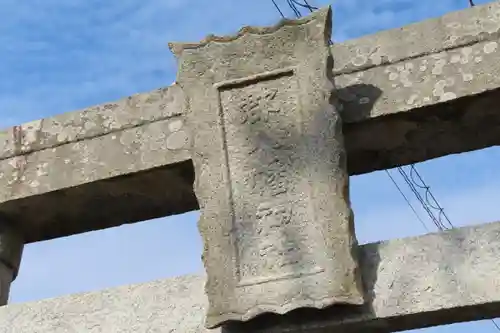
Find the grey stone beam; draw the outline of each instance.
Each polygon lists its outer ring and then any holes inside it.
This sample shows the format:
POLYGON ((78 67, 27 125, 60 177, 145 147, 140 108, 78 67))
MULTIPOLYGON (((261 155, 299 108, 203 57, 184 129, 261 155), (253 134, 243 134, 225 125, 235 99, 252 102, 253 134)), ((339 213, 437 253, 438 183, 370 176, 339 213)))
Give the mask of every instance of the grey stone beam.
MULTIPOLYGON (((0 212, 18 222, 27 242, 44 240, 198 209, 192 189, 193 173, 188 147, 189 139, 184 127, 184 109, 182 92, 174 85, 148 93, 135 95, 122 100, 13 127, 0 133, 0 186, 5 189, 0 194, 0 212)), ((339 98, 342 104, 350 175, 359 174, 500 144, 500 115, 497 111, 497 98, 500 94, 500 49, 499 45, 500 19, 500 3, 494 2, 437 18, 334 45, 332 49, 335 59, 334 69, 339 98)))
POLYGON ((24 304, 13 304, 0 308, 0 333, 14 333, 110 332, 116 332, 227 333, 286 333, 375 332, 390 332, 490 318, 500 316, 500 266, 497 261, 500 256, 500 222, 477 226, 461 228, 441 233, 365 245, 360 247, 362 275, 369 297, 365 308, 333 308, 325 310, 298 310, 283 316, 264 315, 241 326, 236 325, 216 330, 205 330, 203 323, 206 307, 203 276, 186 276, 95 292, 72 295, 24 304))

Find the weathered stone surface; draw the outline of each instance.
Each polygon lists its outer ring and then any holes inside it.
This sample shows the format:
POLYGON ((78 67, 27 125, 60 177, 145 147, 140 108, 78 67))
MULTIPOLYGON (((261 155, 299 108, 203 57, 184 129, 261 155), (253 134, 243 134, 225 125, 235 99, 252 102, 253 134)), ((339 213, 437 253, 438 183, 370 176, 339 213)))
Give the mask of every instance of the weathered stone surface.
POLYGON ((0 217, 0 294, 0 305, 5 305, 8 301, 11 283, 16 278, 18 273, 24 246, 24 241, 19 230, 17 230, 11 222, 6 220, 4 217, 0 217))
POLYGON ((189 150, 189 142, 176 139, 174 147, 170 141, 173 136, 186 131, 181 125, 183 121, 178 116, 149 124, 147 127, 140 126, 83 141, 78 141, 28 154, 13 157, 0 163, 0 186, 5 189, 0 194, 0 211, 16 222, 23 231, 28 242, 39 239, 46 239, 63 234, 86 231, 102 227, 103 223, 110 227, 147 218, 186 212, 197 206, 191 187, 193 179, 189 150), (166 183, 159 185, 159 179, 169 179, 166 183), (49 224, 54 227, 46 228, 49 224))
POLYGON ((408 25, 400 28, 383 31, 378 33, 336 44, 332 48, 335 60, 334 73, 337 75, 355 72, 378 66, 397 63, 403 60, 415 58, 452 49, 464 47, 476 43, 489 40, 497 40, 500 36, 500 2, 495 1, 490 3, 459 11, 451 12, 443 16, 408 25))
POLYGON ((94 138, 115 132, 142 126, 154 122, 181 115, 183 108, 182 104, 184 100, 182 93, 176 85, 143 94, 137 94, 113 103, 108 103, 92 107, 79 111, 62 114, 53 117, 19 125, 0 132, 0 160, 41 150, 57 147, 66 144, 94 138))
POLYGON ((0 333, 74 333, 78 332, 111 333, 159 332, 182 333, 282 333, 381 332, 389 332, 491 318, 500 316, 500 266, 497 261, 500 256, 500 222, 457 229, 441 233, 359 246, 362 273, 369 296, 369 305, 344 315, 335 309, 300 311, 281 316, 267 315, 241 327, 228 327, 211 330, 205 329, 203 323, 207 304, 203 286, 204 276, 186 276, 111 289, 99 292, 85 293, 23 304, 13 304, 0 308, 0 333))
POLYGON ((499 40, 497 39, 419 57, 336 77, 336 84, 341 87, 344 110, 343 117, 348 124, 345 130, 348 153, 348 163, 352 173, 359 173, 427 160, 449 154, 463 152, 499 144, 500 138, 496 133, 500 120, 495 108, 500 82, 500 65, 498 61, 500 54, 499 40), (385 92, 380 95, 368 88, 363 92, 355 88, 368 84, 385 92), (371 118, 369 122, 364 120, 368 111, 371 118))
MULTIPOLYGON (((332 45, 332 52, 335 58, 333 74, 341 78, 343 74, 354 74, 337 83, 338 88, 351 88, 350 99, 359 96, 357 103, 372 105, 374 115, 379 116, 400 111, 398 107, 388 109, 391 105, 387 103, 381 103, 375 98, 367 102, 360 85, 371 86, 380 96, 400 96, 402 92, 389 89, 394 82, 388 78, 388 73, 380 77, 382 82, 373 82, 371 78, 361 73, 370 68, 379 67, 384 70, 386 65, 393 64, 455 49, 459 49, 478 43, 488 41, 498 41, 500 25, 500 2, 496 1, 485 5, 450 13, 438 18, 427 20, 396 29, 388 30, 332 45), (380 83, 382 89, 377 89, 380 83)), ((134 95, 119 101, 95 106, 79 111, 70 112, 49 118, 20 125, 0 132, 0 159, 59 146, 65 144, 93 138, 133 127, 144 126, 150 123, 183 114, 183 96, 179 88, 174 84, 151 92, 134 95)), ((362 115, 351 107, 347 107, 344 118, 346 123, 356 122, 370 118, 370 114, 362 115)), ((402 80, 415 83, 418 78, 408 77, 408 73, 402 73, 402 80)), ((457 71, 463 61, 452 63, 457 71)), ((411 109, 411 102, 409 107, 402 112, 411 109)), ((432 86, 438 81, 427 84, 432 86)), ((474 61, 479 61, 474 54, 474 61)), ((465 48, 465 56, 469 51, 465 48)))
MULTIPOLYGON (((78 119, 79 111, 43 120, 39 125, 23 125, 0 133, 0 171, 0 183, 5 189, 0 196, 0 211, 21 224, 27 242, 52 238, 198 209, 192 189, 193 171, 188 149, 176 149, 188 140, 184 133, 175 130, 184 120, 182 91, 174 85, 168 88, 132 97, 112 104, 114 111, 106 111, 104 105, 88 109, 81 112, 89 121, 88 130, 78 119), (65 130, 54 130, 50 128, 53 123, 64 124, 65 130), (96 149, 100 150, 98 162, 91 155, 96 149), (141 148, 134 141, 136 136, 142 141, 141 148), (158 151, 145 152, 149 145, 158 151), (45 162, 54 167, 47 168, 45 162)), ((500 115, 496 110, 500 95, 499 40, 496 32, 500 21, 500 2, 495 2, 401 28, 334 45, 336 85, 343 104, 342 114, 349 174, 359 174, 500 144, 500 115), (389 61, 376 67, 379 52, 389 61)))
POLYGON ((287 20, 272 28, 243 28, 236 37, 211 37, 199 44, 169 44, 179 60, 178 82, 187 98, 186 123, 192 135, 192 156, 196 177, 194 188, 201 210, 199 227, 204 243, 203 257, 207 275, 206 291, 209 301, 206 323, 207 327, 216 327, 229 320, 245 321, 266 312, 283 313, 302 307, 323 308, 338 303, 360 305, 364 303, 354 249, 357 245, 354 233, 353 216, 349 200, 348 177, 340 114, 331 104, 333 85, 331 80, 332 60, 328 45, 332 12, 328 7, 300 20, 287 20))

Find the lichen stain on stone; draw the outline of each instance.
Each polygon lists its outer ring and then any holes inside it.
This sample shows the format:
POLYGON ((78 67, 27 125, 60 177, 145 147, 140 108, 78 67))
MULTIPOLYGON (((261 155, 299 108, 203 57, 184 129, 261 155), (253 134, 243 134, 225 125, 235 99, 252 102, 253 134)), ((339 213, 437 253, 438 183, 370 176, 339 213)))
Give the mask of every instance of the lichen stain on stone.
POLYGON ((431 72, 432 74, 437 76, 438 75, 442 75, 444 66, 446 65, 446 60, 442 59, 440 59, 435 62, 431 72))
POLYGON ((377 46, 375 49, 375 51, 371 53, 369 57, 372 65, 378 66, 388 61, 387 57, 382 51, 381 53, 381 48, 377 46))
POLYGON ((34 180, 30 182, 29 185, 32 188, 36 188, 40 186, 41 185, 39 181, 38 180, 34 180))
POLYGON ((27 156, 25 155, 19 155, 21 156, 16 156, 10 159, 8 163, 13 169, 12 171, 11 178, 7 183, 10 186, 14 186, 11 188, 12 192, 16 191, 16 187, 14 185, 18 184, 22 182, 22 178, 26 169, 27 165, 27 156))
MULTIPOLYGON (((418 59, 411 59, 363 71, 365 78, 358 81, 353 73, 336 76, 337 86, 346 87, 360 83, 370 83, 378 87, 383 91, 385 96, 391 96, 390 100, 383 98, 376 101, 373 107, 373 113, 382 114, 391 113, 393 109, 401 110, 416 107, 420 107, 432 103, 448 101, 463 96, 465 90, 471 93, 477 92, 485 84, 477 85, 472 83, 483 79, 484 75, 489 75, 486 65, 481 64, 479 69, 476 64, 487 61, 491 62, 500 50, 496 41, 484 41, 472 45, 428 55, 418 59), (386 91, 390 89, 390 94, 386 91)), ((359 103, 359 96, 354 100, 359 103)))
POLYGON ((171 132, 175 132, 180 130, 183 126, 183 120, 181 119, 174 119, 169 122, 168 127, 171 132))
POLYGON ((49 164, 48 162, 43 162, 45 163, 38 164, 36 167, 36 176, 39 177, 45 176, 49 174, 48 170, 49 164))
POLYGON ((21 129, 23 140, 22 145, 27 148, 31 146, 33 144, 37 143, 39 134, 42 128, 43 122, 43 120, 38 120, 30 122, 21 125, 21 129))
POLYGON ((105 128, 109 130, 113 130, 121 128, 116 118, 115 119, 116 115, 115 113, 108 113, 104 118, 102 123, 104 127, 105 128))
POLYGON ((409 105, 413 105, 417 102, 419 95, 417 94, 412 94, 407 101, 408 106, 409 105))
POLYGON ((168 136, 166 143, 168 149, 173 150, 183 149, 187 148, 187 145, 189 141, 189 137, 187 133, 184 131, 180 131, 172 133, 168 136))
POLYGON ((377 66, 381 65, 390 61, 389 56, 383 52, 381 46, 376 46, 372 47, 361 45, 355 45, 352 49, 349 63, 346 64, 340 68, 335 70, 342 72, 351 67, 357 68, 361 68, 365 66, 377 66))
POLYGON ((396 65, 391 65, 387 66, 386 71, 389 75, 388 76, 389 81, 395 81, 399 79, 399 83, 404 87, 411 87, 413 84, 411 79, 410 79, 412 72, 414 68, 414 63, 410 62, 400 64, 396 65))
POLYGON ((165 151, 166 142, 169 132, 167 128, 167 124, 165 122, 152 124, 149 128, 147 132, 142 132, 141 134, 143 138, 140 143, 141 145, 137 150, 152 152, 165 151))
POLYGON ((140 143, 141 139, 141 137, 137 130, 126 130, 128 131, 124 131, 120 134, 119 141, 122 145, 127 146, 131 146, 140 143))
POLYGON ((366 64, 367 60, 366 56, 358 55, 357 56, 353 58, 351 62, 354 66, 358 67, 362 66, 366 64))
POLYGON ((457 97, 456 93, 449 91, 445 91, 445 88, 453 86, 455 84, 455 80, 451 77, 448 78, 443 80, 439 80, 434 86, 433 92, 433 96, 437 97, 439 101, 443 102, 451 100, 456 98, 457 97))
POLYGON ((496 51, 498 47, 498 43, 494 41, 493 41, 485 44, 483 48, 484 53, 488 54, 492 53, 496 51))
POLYGON ((95 122, 88 120, 84 122, 84 129, 87 133, 88 132, 92 130, 94 130, 99 127, 98 126, 95 122))
POLYGON ((461 61, 461 55, 459 54, 453 54, 450 59, 450 63, 453 64, 460 63, 461 61))
POLYGON ((462 81, 465 82, 469 82, 473 80, 474 79, 474 75, 471 73, 466 73, 460 68, 459 67, 459 71, 462 76, 462 81))
POLYGON ((444 102, 458 98, 457 97, 457 95, 453 92, 446 92, 440 96, 440 101, 443 102, 444 102))
POLYGON ((467 64, 472 57, 473 53, 473 51, 472 47, 464 47, 460 51, 462 55, 460 63, 463 64, 467 64))
MULTIPOLYGON (((61 122, 58 120, 54 119, 44 132, 45 136, 48 138, 56 138, 54 144, 61 144, 69 142, 83 136, 83 133, 85 133, 83 123, 81 126, 77 123, 82 121, 69 119, 66 121, 61 122)), ((50 144, 51 140, 46 143, 50 144)))
MULTIPOLYGON (((43 119, 29 122, 24 124, 12 127, 7 133, 11 133, 12 139, 12 149, 10 152, 14 155, 19 155, 24 154, 40 147, 41 145, 41 132, 43 125, 43 119)), ((8 142, 7 137, 4 137, 4 142, 8 142)), ((8 150, 4 150, 4 152, 9 152, 8 150)), ((7 157, 10 155, 9 153, 7 157)))

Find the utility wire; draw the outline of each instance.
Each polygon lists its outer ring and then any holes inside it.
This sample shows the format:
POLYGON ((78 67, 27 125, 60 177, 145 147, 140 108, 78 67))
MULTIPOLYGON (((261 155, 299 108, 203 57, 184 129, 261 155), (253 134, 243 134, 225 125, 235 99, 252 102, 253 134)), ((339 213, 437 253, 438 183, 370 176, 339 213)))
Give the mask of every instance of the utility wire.
MULTIPOLYGON (((287 5, 289 6, 293 13, 297 18, 301 18, 302 14, 299 8, 299 7, 307 9, 311 13, 319 8, 311 5, 308 0, 303 0, 302 2, 298 0, 286 0, 287 5)), ((280 7, 276 1, 277 0, 271 0, 274 6, 277 10, 282 18, 286 18, 286 17, 280 7)), ((329 41, 329 45, 333 45, 333 42, 331 38, 329 41)))
POLYGON ((414 165, 410 165, 410 173, 408 174, 403 167, 397 167, 398 171, 404 180, 432 221, 441 232, 455 227, 445 212, 443 207, 441 206, 432 192, 429 185, 425 181, 414 165), (419 189, 425 191, 423 197, 420 193, 419 189), (415 175, 418 179, 418 182, 415 178, 415 175), (444 221, 446 221, 446 226, 444 221), (437 217, 435 214, 436 211, 437 217))
POLYGON ((413 164, 410 167, 410 177, 414 184, 418 187, 425 190, 425 197, 426 201, 430 207, 439 212, 438 221, 441 226, 446 229, 446 227, 443 222, 443 217, 452 229, 454 226, 442 207, 432 193, 429 186, 425 183, 422 177, 413 164), (419 182, 415 181, 414 174, 418 177, 419 182))
MULTIPOLYGON (((440 231, 448 230, 449 228, 443 224, 442 218, 444 218, 451 228, 455 227, 442 208, 426 183, 416 168, 414 164, 410 164, 410 174, 409 176, 401 166, 397 168, 399 172, 424 209, 428 214, 432 221, 440 231), (425 190, 425 199, 421 196, 416 187, 425 190), (433 213, 431 208, 440 212, 437 218, 433 213), (417 176, 420 184, 418 184, 414 178, 414 174, 417 176)), ((385 170, 400 193, 407 202, 419 221, 423 224, 425 229, 429 231, 405 195, 402 193, 401 189, 394 179, 387 170, 385 170)), ((490 319, 496 330, 500 332, 500 326, 496 323, 494 319, 490 319)))
POLYGON ((285 18, 285 16, 278 5, 277 4, 275 0, 271 0, 275 7, 278 11, 282 17, 283 18, 285 18))
POLYGON ((302 15, 300 11, 292 0, 287 0, 287 2, 289 6, 292 10, 297 18, 301 17, 302 15))
MULTIPOLYGON (((409 176, 402 166, 396 168, 429 217, 439 230, 442 231, 449 229, 443 222, 443 217, 452 229, 454 226, 442 207, 421 175, 416 168, 414 164, 410 164, 410 172, 409 176), (423 198, 417 188, 426 191, 423 198), (438 215, 437 218, 432 210, 437 211, 438 215), (418 179, 418 183, 415 179, 415 175, 418 179)), ((384 170, 390 179, 411 209, 414 214, 427 232, 429 232, 429 229, 409 200, 388 170, 384 170)), ((296 0, 286 0, 293 13, 300 18, 302 14, 297 6, 308 9, 311 13, 318 8, 310 5, 307 0, 303 0, 303 4, 296 0)), ((271 0, 275 7, 283 18, 285 18, 285 16, 275 0, 271 0)), ((496 329, 496 330, 500 332, 500 327, 492 318, 491 321, 496 329)), ((468 0, 471 7, 475 6, 473 0, 468 0)), ((332 39, 329 44, 333 44, 332 39)))
MULTIPOLYGON (((444 230, 446 229, 442 221, 443 217, 446 219, 449 224, 453 227, 448 217, 445 213, 443 208, 440 206, 435 197, 430 190, 430 187, 425 182, 417 170, 413 164, 409 176, 401 166, 397 169, 409 187, 418 200, 433 223, 437 226, 439 230, 444 230), (425 190, 425 194, 422 198, 417 188, 425 190), (434 214, 433 210, 438 210, 438 217, 434 214), (415 181, 415 174, 418 178, 419 182, 415 181)), ((298 7, 305 8, 312 12, 318 8, 313 6, 306 0, 303 0, 303 2, 299 2, 299 0, 285 0, 296 17, 300 17, 302 15, 298 7)), ((429 230, 417 212, 390 173, 386 170, 387 174, 391 180, 412 210, 415 215, 427 231, 429 230)), ((271 0, 273 4, 281 16, 285 17, 280 7, 276 2, 276 0, 271 0)))
POLYGON ((314 10, 316 10, 319 8, 310 5, 307 0, 304 0, 303 3, 298 2, 300 1, 294 0, 288 0, 288 2, 290 2, 303 8, 305 8, 309 10, 311 14, 314 10))
POLYGON ((438 219, 428 205, 415 186, 411 179, 407 174, 403 168, 399 167, 398 166, 397 170, 400 174, 412 192, 420 203, 422 207, 425 211, 433 223, 441 230, 442 230, 441 224, 440 223, 438 219))
POLYGON ((404 193, 400 187, 392 176, 389 172, 388 170, 385 170, 386 173, 391 180, 394 185, 397 189, 406 202, 413 212, 416 217, 420 222, 424 228, 427 232, 430 232, 429 228, 427 226, 416 210, 413 206, 410 201, 404 193))

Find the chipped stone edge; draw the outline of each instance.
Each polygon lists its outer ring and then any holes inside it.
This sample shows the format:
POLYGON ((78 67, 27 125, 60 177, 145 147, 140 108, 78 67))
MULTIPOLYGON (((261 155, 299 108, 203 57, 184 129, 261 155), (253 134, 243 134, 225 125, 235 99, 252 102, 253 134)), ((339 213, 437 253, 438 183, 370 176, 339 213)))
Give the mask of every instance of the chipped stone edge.
POLYGON ((289 26, 296 26, 306 24, 312 21, 318 17, 327 16, 331 15, 331 7, 330 5, 318 10, 307 16, 295 19, 290 19, 282 18, 276 25, 264 27, 252 26, 243 26, 236 34, 232 35, 219 36, 211 34, 207 35, 204 39, 197 43, 171 42, 168 43, 168 47, 175 56, 179 57, 184 50, 201 48, 213 43, 226 43, 237 40, 247 34, 265 35, 274 33, 284 27, 289 26))

